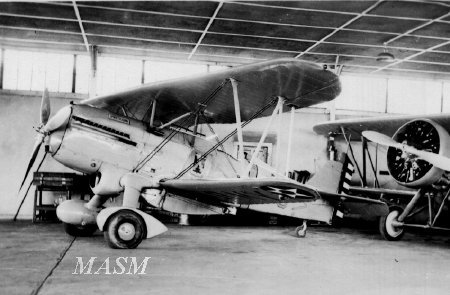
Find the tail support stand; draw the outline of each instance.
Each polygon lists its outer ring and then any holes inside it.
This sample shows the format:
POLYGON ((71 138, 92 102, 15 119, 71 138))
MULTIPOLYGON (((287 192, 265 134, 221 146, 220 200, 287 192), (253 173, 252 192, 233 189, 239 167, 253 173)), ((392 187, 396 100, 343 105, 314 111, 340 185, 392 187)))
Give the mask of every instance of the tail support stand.
POLYGON ((303 224, 301 226, 297 227, 295 231, 298 238, 299 237, 304 237, 306 236, 307 226, 307 220, 303 220, 303 224))

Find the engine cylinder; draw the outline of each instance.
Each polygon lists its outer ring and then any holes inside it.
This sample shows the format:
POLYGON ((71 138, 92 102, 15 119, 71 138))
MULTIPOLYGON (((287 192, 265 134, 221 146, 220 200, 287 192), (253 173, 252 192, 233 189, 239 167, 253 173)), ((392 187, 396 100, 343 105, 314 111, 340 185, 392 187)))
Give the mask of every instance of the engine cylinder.
MULTIPOLYGON (((400 184, 409 187, 418 187, 430 185, 438 181, 444 173, 442 169, 436 167, 430 163, 404 151, 396 148, 390 147, 387 152, 387 163, 388 169, 392 177, 400 184)), ((448 133, 442 126, 431 120, 425 119, 418 119, 409 122, 400 127, 393 136, 393 139, 398 142, 413 147, 417 149, 435 153, 444 156, 449 156, 450 141, 450 137, 448 133)))

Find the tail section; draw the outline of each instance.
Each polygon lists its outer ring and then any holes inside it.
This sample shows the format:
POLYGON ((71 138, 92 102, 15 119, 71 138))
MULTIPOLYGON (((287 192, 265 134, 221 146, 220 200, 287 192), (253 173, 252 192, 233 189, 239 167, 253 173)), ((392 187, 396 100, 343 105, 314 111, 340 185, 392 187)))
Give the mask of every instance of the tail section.
POLYGON ((354 165, 347 154, 345 154, 345 158, 343 166, 339 184, 338 189, 338 193, 348 194, 349 192, 351 182, 353 173, 354 173, 355 169, 354 165))
POLYGON ((343 154, 343 161, 324 160, 320 160, 316 161, 316 171, 311 178, 307 183, 320 191, 331 193, 344 193, 344 194, 348 193, 352 176, 354 169, 353 163, 352 163, 347 154, 343 154))

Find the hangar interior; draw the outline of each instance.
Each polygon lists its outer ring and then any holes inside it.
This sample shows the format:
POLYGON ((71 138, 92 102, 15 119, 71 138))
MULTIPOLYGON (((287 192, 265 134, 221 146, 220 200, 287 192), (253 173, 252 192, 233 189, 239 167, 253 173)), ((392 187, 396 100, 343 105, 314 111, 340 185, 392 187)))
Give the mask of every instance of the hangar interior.
MULTIPOLYGON (((316 137, 310 128, 316 123, 341 118, 403 113, 415 114, 448 112, 450 108, 450 74, 449 4, 443 1, 295 1, 284 2, 220 1, 82 2, 51 1, 47 2, 0 2, 0 30, 1 62, 0 71, 2 152, 1 165, 9 168, 2 171, 0 216, 7 219, 14 214, 20 202, 15 195, 28 158, 35 134, 32 127, 39 124, 39 106, 43 88, 49 88, 53 111, 71 101, 113 92, 145 83, 216 71, 230 67, 276 58, 295 58, 320 64, 340 74, 343 89, 337 100, 296 111, 296 132, 303 135, 294 138, 294 150, 310 152, 317 145, 324 147, 318 154, 326 154, 326 139, 316 137)), ((272 165, 285 165, 276 156, 278 147, 287 146, 276 142, 274 127, 269 136, 267 145, 271 153, 266 160, 272 165)), ((293 156, 290 164, 292 168, 313 170, 315 155, 307 154, 301 157, 293 156)), ((262 124, 251 124, 245 135, 250 148, 256 144, 255 139, 262 124)), ((60 171, 69 170, 48 158, 41 170, 60 171)), ((20 214, 24 218, 30 218, 32 198, 28 198, 20 214)), ((228 147, 232 153, 236 146, 231 142, 228 147)))

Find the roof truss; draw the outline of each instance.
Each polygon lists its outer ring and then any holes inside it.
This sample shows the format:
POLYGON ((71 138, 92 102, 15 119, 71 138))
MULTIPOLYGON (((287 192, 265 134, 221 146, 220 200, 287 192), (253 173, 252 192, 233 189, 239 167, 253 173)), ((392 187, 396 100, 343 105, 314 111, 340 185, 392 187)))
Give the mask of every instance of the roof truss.
POLYGON ((263 2, 243 1, 159 2, 73 2, 54 2, 0 3, 0 46, 31 48, 43 46, 50 49, 84 53, 91 45, 97 45, 101 54, 131 54, 144 58, 173 59, 233 65, 280 57, 295 57, 320 63, 333 64, 338 59, 345 72, 365 73, 381 75, 394 73, 422 77, 445 79, 450 78, 450 3, 438 1, 289 1, 267 1, 263 2), (394 54, 396 61, 390 64, 383 64, 376 61, 377 54, 383 51, 385 42, 388 51, 394 54))

